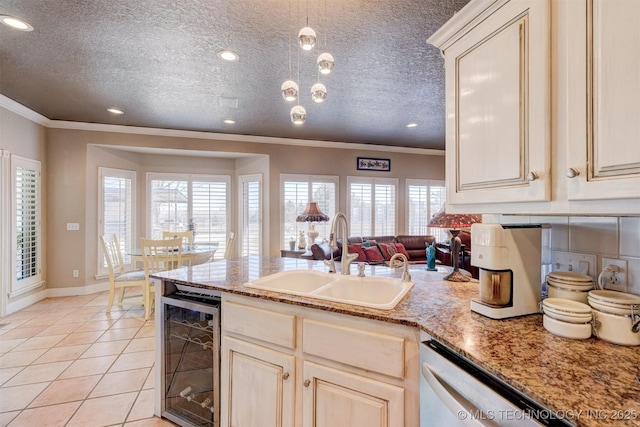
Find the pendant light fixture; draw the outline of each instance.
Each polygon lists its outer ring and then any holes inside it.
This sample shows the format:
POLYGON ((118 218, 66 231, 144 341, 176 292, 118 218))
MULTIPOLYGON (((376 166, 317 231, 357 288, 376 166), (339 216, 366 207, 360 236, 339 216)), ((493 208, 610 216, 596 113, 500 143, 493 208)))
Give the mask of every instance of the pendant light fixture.
POLYGON ((287 102, 292 102, 298 99, 299 91, 299 87, 297 83, 292 80, 292 60, 291 56, 292 34, 291 4, 291 0, 289 2, 289 64, 289 79, 284 82, 281 87, 281 91, 284 98, 287 102))
POLYGON ((298 38, 300 46, 303 50, 311 50, 315 45, 317 40, 315 31, 308 26, 304 26, 298 34, 298 38))
MULTIPOLYGON (((333 56, 330 53, 326 52, 327 46, 327 33, 326 25, 322 25, 324 26, 324 46, 325 52, 319 55, 317 61, 318 69, 321 74, 329 74, 333 70, 335 61, 333 56)), ((326 24, 326 18, 327 14, 326 5, 326 0, 324 0, 324 24, 326 24)))
POLYGON ((323 84, 319 82, 312 86, 311 91, 312 98, 315 102, 320 103, 324 101, 326 99, 327 95, 327 90, 324 84, 323 84))
POLYGON ((300 105, 297 105, 292 108, 290 112, 291 120, 293 124, 300 125, 304 123, 307 117, 307 114, 305 108, 300 105))

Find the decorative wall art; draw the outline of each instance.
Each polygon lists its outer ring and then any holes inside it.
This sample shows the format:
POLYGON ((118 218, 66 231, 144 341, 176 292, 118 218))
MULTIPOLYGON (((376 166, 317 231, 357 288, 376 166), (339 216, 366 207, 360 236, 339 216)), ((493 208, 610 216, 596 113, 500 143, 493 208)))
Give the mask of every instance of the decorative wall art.
POLYGON ((369 158, 361 157, 357 157, 357 170, 363 170, 390 172, 390 159, 369 158))

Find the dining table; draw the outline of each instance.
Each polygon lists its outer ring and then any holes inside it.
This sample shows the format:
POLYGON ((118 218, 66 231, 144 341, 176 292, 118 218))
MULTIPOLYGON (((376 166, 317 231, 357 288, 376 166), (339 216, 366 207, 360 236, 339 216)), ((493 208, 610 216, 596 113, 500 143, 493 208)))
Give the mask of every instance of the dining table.
MULTIPOLYGON (((218 249, 218 243, 210 243, 208 244, 202 244, 184 245, 182 249, 181 257, 183 266, 191 266, 201 264, 207 262, 212 259, 215 253, 218 249)), ((128 254, 133 258, 134 262, 143 262, 142 249, 138 247, 128 254)))

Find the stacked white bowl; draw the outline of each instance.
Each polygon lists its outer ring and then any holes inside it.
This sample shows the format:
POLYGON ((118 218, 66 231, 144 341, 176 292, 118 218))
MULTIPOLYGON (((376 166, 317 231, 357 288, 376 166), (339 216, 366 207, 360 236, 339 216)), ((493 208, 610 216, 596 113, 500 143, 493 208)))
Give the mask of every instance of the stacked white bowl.
POLYGON ((548 297, 553 298, 559 298, 577 301, 587 305, 588 301, 588 292, 594 288, 594 283, 591 276, 573 272, 555 271, 557 272, 550 272, 547 277, 547 281, 548 297))
POLYGON ((542 301, 543 321, 543 325, 546 330, 554 334, 565 338, 578 339, 586 339, 592 336, 592 311, 590 306, 580 302, 562 298, 547 298, 542 301))
POLYGON ((609 290, 593 290, 588 292, 588 302, 593 310, 594 316, 594 321, 593 330, 595 335, 602 340, 621 345, 640 345, 640 296, 628 293, 609 290))

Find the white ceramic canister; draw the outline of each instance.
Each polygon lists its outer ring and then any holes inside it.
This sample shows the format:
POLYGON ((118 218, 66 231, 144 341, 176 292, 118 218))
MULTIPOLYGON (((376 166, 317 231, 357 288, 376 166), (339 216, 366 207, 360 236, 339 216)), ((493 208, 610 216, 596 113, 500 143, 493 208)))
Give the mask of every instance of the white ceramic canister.
POLYGON ((594 309, 594 321, 593 332, 595 336, 605 341, 616 344, 628 346, 635 346, 640 345, 640 331, 636 326, 635 330, 633 326, 636 322, 640 322, 640 311, 637 318, 631 316, 631 312, 627 315, 611 314, 594 309))
POLYGON ((560 283, 549 277, 547 280, 548 297, 553 298, 559 298, 577 301, 588 305, 588 297, 589 291, 593 289, 593 283, 575 284, 560 283))
POLYGON ((541 307, 544 314, 557 320, 564 322, 580 324, 591 324, 592 318, 592 308, 586 304, 571 300, 558 298, 547 298, 542 301, 541 307))
POLYGON ((586 339, 591 337, 592 331, 592 327, 590 323, 581 324, 565 322, 555 319, 545 314, 543 317, 543 325, 546 330, 553 334, 564 338, 577 339, 586 339))

